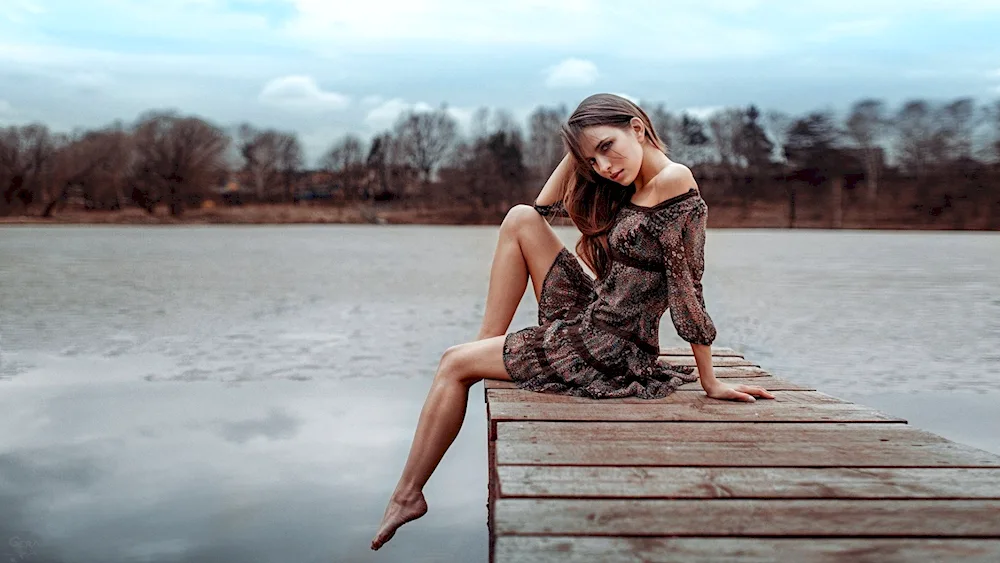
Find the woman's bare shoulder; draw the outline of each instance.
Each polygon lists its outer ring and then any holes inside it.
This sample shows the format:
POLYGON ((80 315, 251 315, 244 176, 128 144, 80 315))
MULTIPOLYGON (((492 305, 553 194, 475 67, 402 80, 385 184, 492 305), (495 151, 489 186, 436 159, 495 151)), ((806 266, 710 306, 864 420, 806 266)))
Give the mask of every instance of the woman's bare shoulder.
POLYGON ((653 179, 653 188, 658 197, 656 198, 661 202, 676 196, 681 195, 687 192, 692 188, 699 189, 692 172, 688 167, 683 164, 672 161, 653 179))

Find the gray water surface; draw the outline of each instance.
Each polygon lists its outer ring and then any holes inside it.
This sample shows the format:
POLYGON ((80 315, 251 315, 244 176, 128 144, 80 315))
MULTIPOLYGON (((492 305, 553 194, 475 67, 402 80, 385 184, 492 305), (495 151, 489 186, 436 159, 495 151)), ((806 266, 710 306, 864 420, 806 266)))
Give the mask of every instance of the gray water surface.
MULTIPOLYGON (((0 548, 0 554, 23 561, 109 562, 250 561, 482 561, 486 560, 486 434, 482 384, 473 386, 464 428, 424 490, 430 510, 374 555, 368 547, 405 460, 418 416, 440 355, 448 346, 473 339, 479 328, 497 234, 496 227, 362 226, 201 227, 21 227, 0 229, 0 548)), ((1000 236, 993 233, 914 233, 849 231, 711 230, 708 235, 705 297, 719 333, 715 345, 732 347, 782 377, 901 416, 915 426, 1000 454, 1000 236)), ((511 327, 512 331, 536 322, 536 301, 528 290, 511 327)), ((682 345, 666 315, 660 329, 662 345, 682 345)), ((578 233, 562 227, 557 232, 572 250, 578 233)))

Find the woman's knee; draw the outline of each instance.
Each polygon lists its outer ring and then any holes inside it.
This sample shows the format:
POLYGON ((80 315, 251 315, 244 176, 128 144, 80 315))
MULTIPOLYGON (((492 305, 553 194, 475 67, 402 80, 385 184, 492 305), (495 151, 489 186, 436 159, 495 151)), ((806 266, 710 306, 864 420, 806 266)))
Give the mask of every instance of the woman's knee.
POLYGON ((472 361, 466 345, 460 344, 449 347, 442 355, 436 376, 438 378, 445 378, 457 381, 468 382, 474 378, 472 361))
POLYGON ((516 204, 510 208, 501 224, 501 229, 506 231, 515 233, 532 221, 537 221, 542 218, 532 206, 525 204, 516 204))

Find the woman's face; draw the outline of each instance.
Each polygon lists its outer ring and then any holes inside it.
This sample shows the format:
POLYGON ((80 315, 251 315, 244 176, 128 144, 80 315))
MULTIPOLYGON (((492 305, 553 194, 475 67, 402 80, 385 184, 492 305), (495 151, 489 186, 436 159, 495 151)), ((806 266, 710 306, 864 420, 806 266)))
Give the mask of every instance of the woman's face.
POLYGON ((600 176, 624 186, 632 185, 639 172, 643 156, 643 149, 638 139, 641 134, 636 129, 641 130, 641 122, 637 125, 638 119, 633 119, 633 126, 625 129, 608 125, 591 126, 582 130, 580 140, 585 164, 589 164, 594 172, 600 176))

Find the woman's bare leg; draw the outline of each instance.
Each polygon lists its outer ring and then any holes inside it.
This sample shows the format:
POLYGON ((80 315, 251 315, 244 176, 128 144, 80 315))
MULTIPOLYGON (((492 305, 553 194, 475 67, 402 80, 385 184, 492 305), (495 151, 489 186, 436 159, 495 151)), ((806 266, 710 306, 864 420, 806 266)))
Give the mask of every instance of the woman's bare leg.
POLYGON ((428 510, 421 490, 460 431, 467 407, 469 386, 485 378, 511 381, 503 362, 504 336, 496 336, 451 347, 443 355, 421 412, 409 454, 400 479, 391 497, 378 531, 370 546, 375 551, 390 539, 402 524, 420 517, 428 510))
POLYGON ((482 339, 505 334, 511 322, 524 293, 529 275, 533 283, 536 299, 540 296, 541 286, 546 274, 560 251, 564 246, 546 220, 531 205, 519 204, 510 209, 501 225, 499 237, 492 264, 483 322, 477 338, 482 339))

